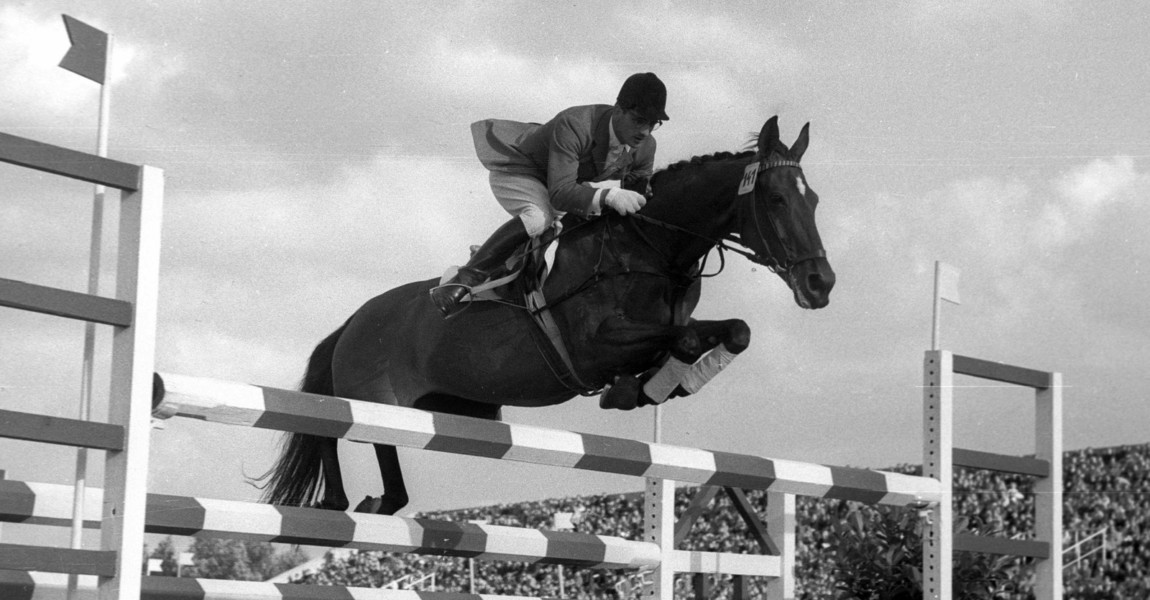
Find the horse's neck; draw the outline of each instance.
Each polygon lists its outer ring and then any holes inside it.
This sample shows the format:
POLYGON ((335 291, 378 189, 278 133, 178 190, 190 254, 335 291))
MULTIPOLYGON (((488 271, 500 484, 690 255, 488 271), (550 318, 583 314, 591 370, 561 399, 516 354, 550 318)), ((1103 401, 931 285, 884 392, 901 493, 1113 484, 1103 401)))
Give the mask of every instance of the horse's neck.
POLYGON ((678 231, 651 224, 642 224, 643 230, 653 237, 660 239, 679 264, 692 264, 701 258, 720 240, 732 231, 734 224, 734 204, 738 182, 744 166, 732 160, 700 166, 704 172, 691 177, 680 177, 682 183, 676 182, 662 187, 643 211, 644 215, 686 231, 678 231))

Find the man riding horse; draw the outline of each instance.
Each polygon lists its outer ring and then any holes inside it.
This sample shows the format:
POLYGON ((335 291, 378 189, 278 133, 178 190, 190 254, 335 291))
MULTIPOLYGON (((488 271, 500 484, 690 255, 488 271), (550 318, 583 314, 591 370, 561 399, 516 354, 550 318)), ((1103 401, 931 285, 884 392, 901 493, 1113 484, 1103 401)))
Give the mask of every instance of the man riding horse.
POLYGON ((614 105, 576 106, 563 110, 544 125, 496 119, 481 120, 471 125, 474 144, 480 161, 489 171, 489 182, 498 203, 514 217, 498 228, 451 280, 430 290, 431 300, 447 318, 458 311, 460 301, 509 258, 515 249, 554 226, 566 212, 587 218, 601 213, 605 205, 624 215, 632 215, 645 205, 648 181, 652 174, 656 143, 651 133, 665 121, 666 87, 654 73, 637 73, 625 80, 614 105), (621 180, 621 187, 597 188, 588 184, 612 180, 621 180))

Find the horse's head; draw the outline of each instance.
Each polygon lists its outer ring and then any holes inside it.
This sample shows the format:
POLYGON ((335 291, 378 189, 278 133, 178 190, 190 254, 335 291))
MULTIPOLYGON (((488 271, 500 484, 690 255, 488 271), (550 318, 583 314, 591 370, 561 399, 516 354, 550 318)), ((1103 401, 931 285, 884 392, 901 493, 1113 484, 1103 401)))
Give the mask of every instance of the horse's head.
POLYGON ((780 141, 777 117, 772 117, 763 127, 758 137, 754 161, 747 166, 738 197, 738 229, 741 243, 754 251, 756 261, 767 266, 784 280, 793 292, 796 303, 803 308, 821 309, 829 303, 829 294, 835 283, 835 275, 827 260, 815 220, 815 211, 819 197, 808 185, 799 162, 807 147, 809 123, 803 127, 798 138, 790 149, 780 141))

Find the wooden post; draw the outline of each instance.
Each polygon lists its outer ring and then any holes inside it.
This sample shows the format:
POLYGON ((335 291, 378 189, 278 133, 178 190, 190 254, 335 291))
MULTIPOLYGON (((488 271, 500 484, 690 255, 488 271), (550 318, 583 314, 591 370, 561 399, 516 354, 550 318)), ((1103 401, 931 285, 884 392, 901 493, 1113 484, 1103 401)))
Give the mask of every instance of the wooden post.
POLYGON ((695 573, 692 577, 692 581, 695 600, 710 600, 711 596, 710 582, 708 579, 708 575, 703 573, 695 573))
POLYGON ((924 361, 923 440, 923 476, 939 480, 941 484, 941 497, 938 505, 929 511, 923 544, 923 600, 941 600, 950 598, 952 592, 953 516, 953 357, 950 352, 933 350, 927 352, 924 361))
POLYGON ((109 423, 124 426, 125 444, 123 450, 106 452, 105 477, 101 531, 101 550, 117 552, 118 573, 113 577, 100 577, 99 582, 99 600, 123 600, 140 597, 141 571, 139 567, 140 551, 144 544, 144 530, 151 419, 151 403, 156 337, 157 305, 163 189, 163 171, 146 166, 141 169, 139 191, 122 193, 120 214, 117 279, 117 298, 133 304, 132 326, 116 329, 113 339, 111 385, 108 417, 109 423))
POLYGON ((641 597, 652 600, 674 600, 674 571, 673 564, 675 523, 674 518, 674 481, 648 478, 646 484, 644 510, 644 541, 651 542, 659 546, 661 559, 659 565, 653 572, 653 584, 649 590, 645 588, 641 597))
POLYGON ((1050 462, 1049 476, 1036 481, 1034 486, 1036 539, 1049 544, 1049 558, 1036 561, 1035 595, 1037 600, 1061 600, 1063 596, 1063 565, 1062 522, 1063 503, 1062 430, 1062 378, 1060 373, 1052 373, 1050 387, 1036 391, 1036 458, 1050 462))
POLYGON ((769 580, 766 594, 770 600, 793 600, 795 596, 796 509, 796 495, 778 492, 767 492, 767 526, 769 537, 777 549, 780 560, 780 576, 769 580))
MULTIPOLYGON (((732 597, 733 600, 750 600, 750 596, 749 583, 747 577, 740 575, 735 575, 732 579, 733 590, 732 597)), ((768 593, 768 600, 774 600, 774 597, 768 593)))

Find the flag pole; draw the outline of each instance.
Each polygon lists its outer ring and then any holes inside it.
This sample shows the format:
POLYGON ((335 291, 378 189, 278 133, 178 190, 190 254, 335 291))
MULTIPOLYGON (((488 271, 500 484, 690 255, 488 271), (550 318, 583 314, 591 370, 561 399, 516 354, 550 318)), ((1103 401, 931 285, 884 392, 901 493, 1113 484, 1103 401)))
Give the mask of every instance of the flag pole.
POLYGON ((653 421, 654 419, 653 442, 656 443, 662 443, 662 405, 660 404, 655 405, 653 421))
POLYGON ((940 350, 940 340, 941 298, 941 265, 940 261, 935 261, 934 267, 933 306, 931 350, 936 351, 940 350))
MULTIPOLYGON (((103 239, 104 204, 106 188, 98 183, 94 188, 92 227, 89 260, 88 294, 98 296, 99 288, 103 239)), ((77 456, 74 489, 71 540, 71 549, 83 549, 83 522, 86 486, 88 454, 86 448, 79 448, 77 456)), ((84 421, 91 420, 91 404, 96 336, 95 324, 87 321, 85 328, 79 418, 84 421)), ((110 84, 106 75, 100 87, 96 154, 101 157, 107 157, 108 131, 110 116, 110 84)), ((68 574, 67 599, 74 600, 78 586, 78 574, 68 574)), ((108 33, 104 61, 105 69, 111 64, 114 36, 108 33)))

